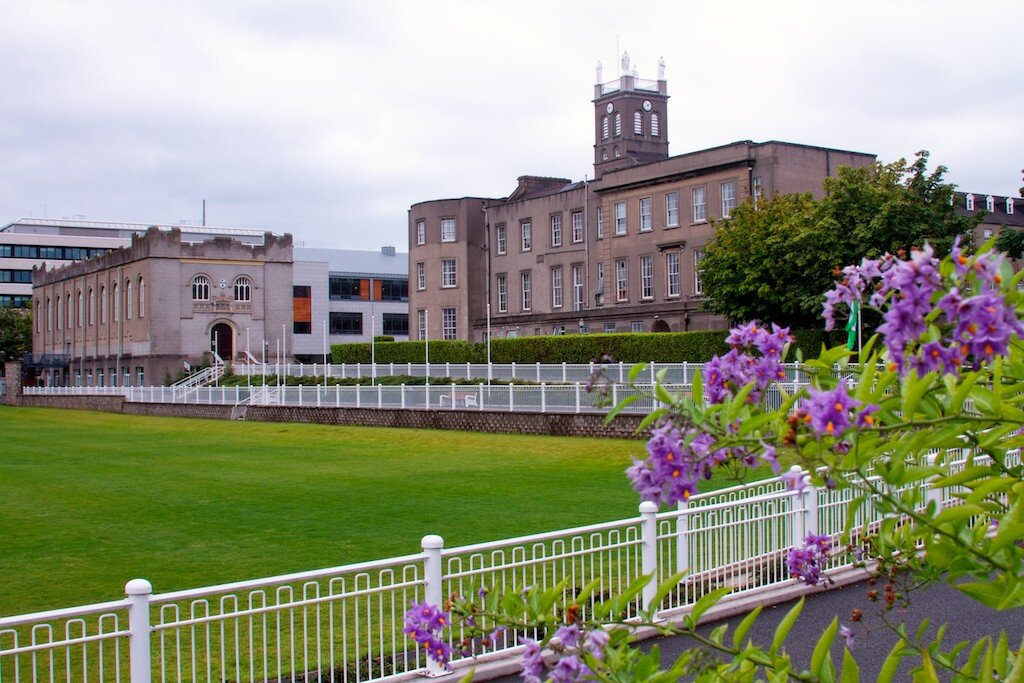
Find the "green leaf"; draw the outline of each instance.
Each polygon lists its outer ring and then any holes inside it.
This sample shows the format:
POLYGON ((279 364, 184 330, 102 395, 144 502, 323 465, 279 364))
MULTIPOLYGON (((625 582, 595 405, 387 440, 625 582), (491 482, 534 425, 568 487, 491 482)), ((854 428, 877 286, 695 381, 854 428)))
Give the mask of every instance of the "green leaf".
POLYGON ((734 648, 740 648, 753 625, 763 609, 763 605, 759 605, 743 619, 737 627, 733 635, 733 642, 734 648))
POLYGON ((860 679, 859 667, 853 657, 848 648, 844 648, 843 662, 840 683, 859 683, 860 679))
POLYGON ((698 370, 694 375, 691 387, 691 395, 694 402, 697 406, 703 406, 704 401, 703 392, 702 372, 698 370))
POLYGON ((640 373, 644 371, 649 365, 645 363, 639 363, 632 366, 628 374, 628 382, 631 384, 635 384, 636 380, 640 373))
POLYGON ((684 571, 675 574, 669 577, 659 585, 654 595, 650 604, 650 611, 653 613, 658 612, 659 606, 667 595, 678 586, 680 582, 688 572, 684 571))
POLYGON ((902 657, 903 649, 906 642, 901 638, 892 648, 884 661, 880 669, 878 679, 878 683, 891 683, 898 670, 902 657))
POLYGON ((475 667, 471 667, 467 673, 459 680, 459 683, 472 683, 473 679, 475 675, 475 667))
POLYGON ((631 394, 620 400, 619 403, 610 409, 605 419, 606 424, 607 423, 611 422, 620 412, 631 404, 638 400, 639 396, 635 394, 631 394))
POLYGON ((829 653, 838 629, 838 617, 835 617, 818 640, 811 657, 810 670, 811 674, 816 678, 820 678, 820 673, 825 660, 829 653))
POLYGON ((694 628, 699 622, 700 617, 709 609, 722 599, 726 595, 731 592, 731 588, 727 587, 723 587, 714 590, 701 597, 693 606, 687 618, 694 628))
POLYGON ((791 630, 804 605, 804 598, 801 597, 794 607, 792 608, 780 622, 776 629, 770 651, 773 656, 777 653, 791 630))

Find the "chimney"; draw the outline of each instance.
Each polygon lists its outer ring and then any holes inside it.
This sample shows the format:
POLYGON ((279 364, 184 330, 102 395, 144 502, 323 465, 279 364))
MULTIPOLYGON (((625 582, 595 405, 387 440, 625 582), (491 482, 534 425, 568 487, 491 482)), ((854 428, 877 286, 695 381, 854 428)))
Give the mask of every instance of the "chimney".
POLYGON ((381 250, 382 256, 387 256, 394 257, 396 254, 396 246, 382 246, 381 250))

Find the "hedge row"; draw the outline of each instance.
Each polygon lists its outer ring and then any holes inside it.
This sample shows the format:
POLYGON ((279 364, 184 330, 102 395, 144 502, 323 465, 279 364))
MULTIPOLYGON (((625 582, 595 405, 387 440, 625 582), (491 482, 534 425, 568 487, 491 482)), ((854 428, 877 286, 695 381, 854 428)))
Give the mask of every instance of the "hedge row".
MULTIPOLYGON (((493 363, 585 363, 609 354, 614 360, 631 363, 652 361, 663 362, 706 362, 715 355, 724 353, 729 349, 725 343, 727 331, 693 331, 677 333, 646 333, 540 336, 491 340, 491 358, 493 363)), ((448 341, 430 341, 429 346, 430 363, 485 363, 487 359, 486 342, 448 341)), ((377 343, 373 352, 377 363, 423 363, 425 359, 425 343, 417 341, 377 343)), ((821 330, 802 330, 794 333, 797 340, 794 346, 801 348, 805 357, 816 357, 822 347, 841 343, 845 333, 828 333, 821 330)), ((371 345, 366 343, 331 346, 333 363, 371 363, 371 345)))

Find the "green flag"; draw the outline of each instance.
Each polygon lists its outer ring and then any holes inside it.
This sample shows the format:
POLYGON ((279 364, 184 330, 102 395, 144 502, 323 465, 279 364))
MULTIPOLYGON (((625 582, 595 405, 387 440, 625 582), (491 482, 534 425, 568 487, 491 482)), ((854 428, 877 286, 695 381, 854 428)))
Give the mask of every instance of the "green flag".
POLYGON ((849 319, 846 326, 846 329, 848 333, 847 345, 848 349, 852 351, 855 347, 857 338, 857 334, 859 323, 859 301, 854 301, 851 306, 849 319))

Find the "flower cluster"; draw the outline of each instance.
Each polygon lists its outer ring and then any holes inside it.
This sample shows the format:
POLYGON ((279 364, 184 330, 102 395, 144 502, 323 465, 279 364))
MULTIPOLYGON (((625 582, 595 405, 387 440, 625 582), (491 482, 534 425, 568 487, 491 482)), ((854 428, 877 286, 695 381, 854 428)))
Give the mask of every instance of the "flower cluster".
POLYGON ((954 269, 945 277, 931 247, 915 250, 906 261, 888 254, 879 260, 864 259, 860 266, 850 266, 842 270, 843 279, 826 295, 824 310, 826 329, 834 329, 836 305, 862 301, 870 290, 869 305, 883 310, 883 324, 878 327, 891 360, 901 376, 911 369, 921 376, 933 370, 955 375, 961 366, 971 362, 975 367, 1006 352, 1012 335, 1024 336, 1024 325, 999 291, 1004 254, 985 251, 972 257, 964 254, 957 240, 951 254, 954 269), (939 324, 951 330, 941 334, 939 324))
POLYGON ((748 397, 749 402, 757 402, 763 392, 771 382, 785 378, 781 362, 784 350, 787 344, 793 341, 788 329, 772 324, 770 331, 755 321, 731 330, 726 342, 733 348, 723 356, 716 356, 705 366, 706 395, 711 403, 721 403, 733 396, 739 389, 752 382, 754 386, 748 397), (754 350, 758 352, 756 356, 752 354, 754 350))
POLYGON ((450 624, 450 617, 436 606, 425 603, 413 603, 411 607, 406 613, 404 619, 405 625, 403 632, 412 637, 415 642, 423 646, 428 657, 445 666, 452 655, 452 649, 449 644, 441 639, 441 631, 450 624))
POLYGON ((601 629, 590 630, 582 640, 579 628, 575 623, 559 628, 554 635, 553 649, 562 653, 548 674, 548 668, 545 664, 540 643, 528 638, 522 638, 521 643, 525 646, 522 676, 524 683, 541 683, 546 676, 556 683, 573 683, 593 676, 593 672, 585 663, 581 655, 580 649, 600 662, 604 657, 604 651, 609 642, 609 634, 601 629))
POLYGON ((802 414, 806 423, 817 436, 828 436, 839 438, 852 426, 859 428, 870 426, 874 423, 873 415, 880 407, 876 405, 868 405, 858 411, 854 410, 862 405, 860 401, 849 396, 845 386, 839 385, 835 389, 829 390, 808 389, 809 398, 802 404, 802 414))
POLYGON ((808 585, 815 586, 823 582, 821 570, 825 560, 827 560, 831 542, 828 536, 823 535, 807 534, 802 548, 793 548, 788 555, 787 564, 789 572, 792 576, 808 585))

